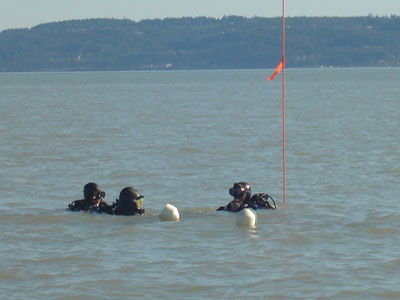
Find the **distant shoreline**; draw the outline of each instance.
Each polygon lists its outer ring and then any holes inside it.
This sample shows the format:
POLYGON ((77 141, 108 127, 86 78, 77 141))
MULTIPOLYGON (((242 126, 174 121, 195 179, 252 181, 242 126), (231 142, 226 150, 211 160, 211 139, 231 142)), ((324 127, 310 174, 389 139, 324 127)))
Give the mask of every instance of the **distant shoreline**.
MULTIPOLYGON (((101 71, 149 71, 172 70, 224 70, 247 69, 274 69, 281 56, 280 33, 280 18, 249 18, 230 16, 218 19, 202 17, 194 18, 174 18, 147 20, 136 22, 125 19, 93 19, 56 22, 38 25, 28 29, 9 29, 0 32, 0 72, 54 72, 101 71)), ((300 68, 322 68, 396 67, 400 66, 400 16, 383 17, 289 17, 286 22, 286 65, 287 69, 300 68)))
MULTIPOLYGON (((14 30, 30 30, 36 27, 51 24, 77 21, 78 22, 92 20, 117 20, 127 21, 135 23, 145 22, 152 21, 161 21, 174 19, 179 20, 179 19, 202 18, 206 18, 218 20, 225 18, 233 17, 237 17, 247 19, 255 18, 268 19, 281 19, 281 16, 269 17, 262 17, 258 16, 250 17, 235 15, 229 15, 222 17, 216 17, 198 16, 194 17, 189 16, 177 17, 153 18, 141 19, 138 21, 128 18, 88 18, 68 19, 38 23, 34 25, 30 26, 15 27, 11 27, 0 29, 0 35, 3 31, 14 30)), ((397 14, 390 15, 368 14, 367 15, 347 16, 343 17, 343 16, 288 16, 284 19, 303 18, 323 18, 327 19, 332 18, 340 18, 344 19, 349 18, 385 18, 398 17, 397 14)))

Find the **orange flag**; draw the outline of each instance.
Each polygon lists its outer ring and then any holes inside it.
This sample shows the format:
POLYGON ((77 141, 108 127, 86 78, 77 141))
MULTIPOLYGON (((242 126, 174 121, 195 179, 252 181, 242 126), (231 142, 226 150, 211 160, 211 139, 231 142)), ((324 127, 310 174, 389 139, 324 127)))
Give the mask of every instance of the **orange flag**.
POLYGON ((267 80, 272 81, 276 76, 282 69, 284 65, 284 59, 283 57, 280 63, 275 70, 275 72, 269 77, 267 77, 267 80))

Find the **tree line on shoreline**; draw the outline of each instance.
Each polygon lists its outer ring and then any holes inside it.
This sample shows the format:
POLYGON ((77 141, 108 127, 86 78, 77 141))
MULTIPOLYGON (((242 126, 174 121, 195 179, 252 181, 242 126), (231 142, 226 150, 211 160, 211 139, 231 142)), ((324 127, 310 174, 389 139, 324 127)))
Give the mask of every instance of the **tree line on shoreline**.
MULTIPOLYGON (((180 70, 203 69, 255 69, 274 68, 280 60, 281 52, 281 18, 272 18, 228 16, 219 19, 204 17, 173 18, 148 20, 137 22, 126 19, 97 19, 62 21, 38 25, 31 28, 3 30, 0 34, 0 72, 55 71, 114 71, 137 70, 180 70)), ((286 19, 286 64, 287 68, 316 67, 371 67, 400 66, 400 16, 393 16, 387 17, 368 16, 362 17, 291 17, 286 19)))

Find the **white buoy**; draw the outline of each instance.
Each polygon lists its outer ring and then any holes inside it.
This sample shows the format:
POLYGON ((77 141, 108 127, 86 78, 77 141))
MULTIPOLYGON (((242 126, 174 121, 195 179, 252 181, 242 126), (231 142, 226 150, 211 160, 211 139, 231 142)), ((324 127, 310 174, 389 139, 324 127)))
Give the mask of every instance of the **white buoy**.
POLYGON ((236 222, 237 226, 249 228, 255 228, 256 226, 257 216, 254 210, 246 208, 243 208, 238 214, 237 212, 236 222))
POLYGON ((160 220, 163 221, 178 221, 180 217, 178 209, 174 206, 168 203, 167 203, 159 216, 160 220))

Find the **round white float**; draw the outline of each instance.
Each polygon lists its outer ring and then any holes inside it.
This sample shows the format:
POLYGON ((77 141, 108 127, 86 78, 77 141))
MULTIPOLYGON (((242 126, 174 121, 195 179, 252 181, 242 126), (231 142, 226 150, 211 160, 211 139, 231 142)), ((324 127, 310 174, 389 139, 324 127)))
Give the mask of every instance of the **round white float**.
POLYGON ((178 209, 174 206, 168 203, 167 203, 159 216, 160 220, 163 221, 178 221, 180 217, 178 209))
POLYGON ((255 228, 256 226, 257 216, 254 210, 246 208, 245 208, 238 213, 237 212, 236 222, 237 226, 251 228, 255 228))

